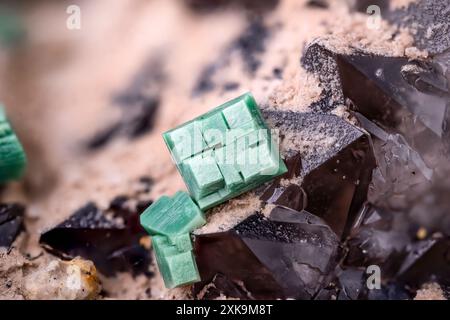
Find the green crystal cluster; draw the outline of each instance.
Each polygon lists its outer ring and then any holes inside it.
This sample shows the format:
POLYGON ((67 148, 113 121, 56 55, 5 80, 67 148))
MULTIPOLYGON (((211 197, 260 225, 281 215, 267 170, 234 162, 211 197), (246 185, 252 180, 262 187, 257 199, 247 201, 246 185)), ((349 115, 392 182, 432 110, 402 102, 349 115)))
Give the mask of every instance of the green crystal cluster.
POLYGON ((256 187, 287 171, 285 164, 280 158, 277 145, 275 145, 270 132, 263 119, 252 95, 247 93, 218 107, 199 117, 163 134, 164 139, 191 195, 180 191, 172 197, 162 196, 141 214, 141 224, 152 237, 152 242, 160 272, 167 288, 171 288, 200 281, 199 275, 193 254, 190 233, 205 223, 203 211, 256 187))
POLYGON ((202 210, 206 210, 255 187, 287 171, 286 167, 280 158, 277 145, 275 145, 270 133, 251 94, 247 93, 218 107, 211 111, 197 118, 163 134, 164 139, 185 182, 191 195, 202 210))
POLYGON ((11 127, 6 117, 5 111, 0 103, 0 183, 4 183, 8 181, 17 179, 21 177, 24 171, 26 164, 26 157, 23 148, 11 127))
POLYGON ((162 274, 166 287, 170 288, 199 281, 199 276, 194 257, 192 253, 192 245, 190 236, 190 232, 205 224, 205 219, 203 214, 187 193, 180 191, 171 197, 164 196, 160 198, 144 211, 140 218, 141 224, 144 228, 152 237, 152 242, 160 272, 162 274))

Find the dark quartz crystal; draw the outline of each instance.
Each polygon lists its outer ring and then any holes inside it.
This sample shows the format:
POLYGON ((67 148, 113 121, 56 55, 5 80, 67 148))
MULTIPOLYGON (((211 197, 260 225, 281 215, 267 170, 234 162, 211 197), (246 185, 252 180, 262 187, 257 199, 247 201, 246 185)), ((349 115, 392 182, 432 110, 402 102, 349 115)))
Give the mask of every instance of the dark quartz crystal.
POLYGON ((202 281, 194 286, 194 291, 196 295, 209 283, 214 282, 216 289, 225 296, 254 299, 290 298, 311 299, 327 281, 327 277, 330 271, 334 269, 338 252, 338 239, 332 230, 319 218, 305 211, 300 212, 282 207, 275 207, 272 211, 269 219, 260 214, 251 216, 232 229, 224 232, 195 235, 195 254, 202 281), (219 274, 222 280, 216 281, 219 274))
POLYGON ((407 198, 415 198, 429 188, 433 174, 433 170, 427 166, 422 157, 405 141, 404 137, 398 134, 389 134, 361 115, 357 115, 366 129, 373 135, 373 144, 378 166, 373 174, 373 179, 369 189, 368 200, 378 206, 386 208, 390 210, 399 210, 406 211, 411 205, 411 201, 407 198))
POLYGON ((264 193, 260 198, 267 203, 272 204, 283 206, 290 208, 294 210, 300 211, 304 209, 306 205, 306 195, 304 190, 299 186, 295 184, 291 184, 287 187, 279 186, 272 184, 264 193))
POLYGON ((89 203, 75 212, 72 216, 60 224, 41 235, 40 243, 51 252, 62 257, 72 257, 80 256, 92 260, 96 266, 103 274, 110 276, 120 271, 130 271, 134 274, 147 273, 151 257, 149 250, 141 246, 139 240, 147 234, 139 225, 139 214, 128 210, 124 208, 122 199, 116 198, 112 203, 110 210, 106 213, 99 210, 95 204, 89 203))
POLYGON ((413 288, 417 289, 423 284, 431 281, 435 281, 446 286, 450 285, 450 238, 444 237, 438 235, 438 236, 411 244, 406 250, 407 251, 407 255, 400 268, 397 277, 400 283, 404 283, 413 288))
POLYGON ((430 185, 424 190, 415 194, 407 193, 407 201, 410 205, 409 214, 409 220, 422 228, 424 228, 429 235, 438 232, 450 236, 450 206, 449 195, 450 193, 449 168, 445 167, 437 170, 438 171, 430 185))
POLYGON ((382 286, 381 285, 381 289, 377 289, 367 290, 367 295, 365 298, 369 300, 408 300, 412 298, 411 293, 404 288, 405 287, 395 283, 390 283, 382 286))
POLYGON ((19 233, 24 229, 23 223, 24 215, 25 208, 18 204, 0 204, 0 247, 5 247, 9 248, 12 244, 16 238, 19 233))
POLYGON ((303 210, 306 206, 307 197, 305 191, 298 185, 294 183, 285 186, 281 185, 281 179, 289 179, 300 176, 302 164, 300 154, 296 153, 284 161, 288 169, 286 173, 278 178, 272 183, 269 186, 260 197, 260 199, 269 204, 275 204, 299 211, 303 210))
POLYGON ((344 97, 351 99, 359 113, 383 128, 403 135, 412 148, 418 151, 429 165, 436 165, 436 159, 447 147, 448 141, 441 141, 445 135, 447 111, 450 101, 450 94, 449 83, 443 72, 442 66, 433 61, 410 61, 406 58, 400 57, 388 57, 360 53, 352 55, 338 55, 337 59, 344 97))
POLYGON ((404 250, 410 242, 409 225, 405 215, 399 212, 392 212, 370 205, 366 205, 358 217, 349 237, 348 238, 345 245, 347 252, 344 262, 346 266, 360 266, 379 265, 384 280, 393 276, 398 270, 405 256, 404 250))
POLYGON ((352 143, 343 149, 335 156, 325 162, 320 166, 309 173, 304 177, 303 186, 307 195, 307 205, 306 210, 318 215, 324 219, 339 236, 347 234, 356 215, 362 204, 366 199, 367 190, 370 179, 372 169, 374 165, 371 159, 369 141, 366 136, 362 136, 359 140, 352 143))
POLYGON ((347 269, 339 270, 338 275, 338 281, 339 293, 336 300, 358 300, 365 292, 367 290, 365 273, 364 269, 352 268, 347 269))
MULTIPOLYGON (((347 267, 343 268, 339 266, 334 271, 334 277, 328 286, 319 291, 315 298, 317 300, 354 300, 367 299, 369 292, 375 289, 369 290, 367 286, 367 275, 364 268, 358 267, 347 267)), ((381 291, 380 289, 375 291, 381 291)))
POLYGON ((299 152, 292 152, 292 155, 288 155, 284 161, 288 170, 288 171, 279 178, 283 179, 289 179, 300 176, 302 168, 302 163, 301 156, 299 152))
POLYGON ((219 273, 215 275, 210 283, 205 286, 196 298, 202 300, 210 300, 220 298, 225 292, 228 296, 245 300, 252 299, 252 296, 240 282, 235 282, 229 279, 225 276, 219 273))
POLYGON ((316 75, 323 84, 321 98, 312 105, 313 110, 327 113, 350 100, 353 102, 355 110, 368 120, 379 126, 389 134, 400 134, 409 146, 421 155, 424 161, 429 167, 433 168, 441 162, 443 154, 448 154, 450 143, 448 108, 450 104, 449 75, 449 50, 426 60, 409 60, 403 57, 391 57, 376 55, 367 52, 357 51, 350 55, 338 53, 328 49, 323 40, 318 39, 310 44, 306 49, 302 59, 302 63, 306 70, 316 75))
POLYGON ((406 289, 404 285, 395 282, 381 283, 381 289, 374 288, 370 289, 367 286, 367 280, 368 274, 366 274, 365 268, 349 267, 344 268, 338 267, 335 271, 335 277, 328 286, 320 290, 314 299, 319 300, 404 300, 411 299, 413 296, 410 291, 406 289))
POLYGON ((422 284, 429 281, 436 281, 443 287, 450 285, 450 229, 446 196, 449 188, 446 181, 450 143, 450 31, 448 1, 442 0, 431 1, 419 0, 401 9, 389 10, 389 1, 357 1, 353 9, 364 12, 373 4, 380 6, 383 17, 398 25, 415 29, 413 35, 416 45, 431 54, 426 60, 377 55, 356 48, 351 55, 337 52, 321 38, 307 45, 301 62, 304 68, 318 77, 322 90, 320 98, 309 107, 314 113, 262 110, 269 126, 280 130, 282 153, 289 170, 284 176, 255 191, 263 202, 276 205, 268 220, 257 213, 229 231, 212 234, 195 235, 195 245, 202 281, 193 287, 196 294, 204 288, 201 298, 211 299, 224 295, 243 299, 264 298, 287 298, 351 300, 360 299, 410 299, 422 284), (369 290, 366 285, 366 267, 374 264, 380 266, 382 279, 381 289, 369 290), (329 112, 343 105, 347 105, 357 121, 370 135, 329 112), (320 249, 312 239, 322 239, 320 249), (338 239, 342 239, 342 253, 338 248, 338 239))
MULTIPOLYGON (((304 146, 301 161, 302 168, 301 175, 303 179, 301 187, 306 192, 306 210, 324 219, 336 233, 339 237, 348 233, 355 217, 366 199, 367 192, 375 162, 369 137, 358 128, 336 116, 323 114, 315 114, 271 111, 266 113, 266 118, 269 124, 280 129, 283 134, 293 134, 304 146), (327 143, 322 140, 328 140, 333 142, 327 143)), ((264 195, 263 200, 273 197, 277 198, 279 188, 273 188, 274 192, 264 195)), ((287 150, 289 154, 297 150, 287 150)))

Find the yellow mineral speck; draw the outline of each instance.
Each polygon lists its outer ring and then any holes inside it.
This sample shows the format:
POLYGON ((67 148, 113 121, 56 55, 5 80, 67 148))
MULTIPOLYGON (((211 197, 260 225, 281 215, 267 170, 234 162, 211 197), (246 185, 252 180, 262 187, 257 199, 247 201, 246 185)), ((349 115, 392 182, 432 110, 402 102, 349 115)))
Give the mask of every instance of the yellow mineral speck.
POLYGON ((151 240, 150 236, 144 236, 139 239, 139 244, 143 247, 148 250, 151 248, 151 240))
POLYGON ((427 231, 424 227, 420 227, 417 231, 416 236, 419 240, 422 240, 426 238, 427 236, 427 231))

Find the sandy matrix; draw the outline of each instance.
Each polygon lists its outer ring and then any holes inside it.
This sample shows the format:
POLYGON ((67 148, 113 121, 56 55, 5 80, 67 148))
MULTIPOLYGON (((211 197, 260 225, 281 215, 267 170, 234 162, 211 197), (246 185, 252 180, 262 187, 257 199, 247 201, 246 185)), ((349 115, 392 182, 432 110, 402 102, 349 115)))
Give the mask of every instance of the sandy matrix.
MULTIPOLYGON (((139 199, 151 199, 185 189, 184 183, 172 162, 160 134, 246 91, 251 91, 262 108, 302 111, 308 111, 308 106, 319 98, 321 89, 318 79, 306 72, 299 63, 305 45, 319 37, 327 38, 327 45, 344 52, 358 47, 389 55, 427 55, 413 46, 408 30, 398 30, 384 21, 378 29, 368 29, 365 14, 348 12, 347 1, 333 1, 328 9, 306 6, 306 1, 285 0, 261 17, 268 33, 263 40, 264 48, 255 54, 260 64, 257 70, 250 72, 241 54, 229 48, 248 27, 250 15, 242 10, 230 9, 196 14, 180 1, 155 0, 149 1, 137 0, 75 1, 82 9, 82 30, 71 31, 66 28, 66 5, 61 1, 38 2, 23 9, 28 33, 26 42, 16 49, 0 50, 0 99, 5 103, 12 122, 25 146, 30 161, 24 181, 9 184, 1 193, 1 202, 18 201, 27 205, 26 232, 19 237, 9 255, 0 257, 0 283, 8 278, 14 291, 0 287, 0 297, 17 299, 31 297, 25 279, 55 259, 38 245, 39 234, 62 221, 90 200, 105 208, 116 195, 135 196, 139 178, 147 175, 157 181, 149 193, 139 193, 139 199), (165 77, 163 83, 151 83, 149 90, 156 90, 161 100, 153 130, 135 140, 120 136, 98 150, 88 152, 84 147, 86 141, 121 116, 120 108, 114 105, 112 97, 125 89, 148 61, 156 61, 165 77), (212 76, 213 88, 200 94, 192 94, 206 65, 215 65, 217 69, 212 76)), ((108 294, 99 298, 147 299, 190 298, 187 287, 167 291, 153 264, 155 277, 140 276, 133 278, 128 272, 109 278, 99 275, 102 287, 108 294)), ((203 232, 226 228, 254 212, 260 205, 251 192, 212 210, 203 232)), ((441 297, 440 289, 432 285, 421 291, 418 298, 441 297)), ((90 298, 57 291, 61 298, 90 298)), ((333 112, 348 119, 343 106, 333 112)), ((394 1, 394 7, 407 6, 410 1, 394 1)), ((96 286, 88 283, 90 290, 97 290, 96 286)))

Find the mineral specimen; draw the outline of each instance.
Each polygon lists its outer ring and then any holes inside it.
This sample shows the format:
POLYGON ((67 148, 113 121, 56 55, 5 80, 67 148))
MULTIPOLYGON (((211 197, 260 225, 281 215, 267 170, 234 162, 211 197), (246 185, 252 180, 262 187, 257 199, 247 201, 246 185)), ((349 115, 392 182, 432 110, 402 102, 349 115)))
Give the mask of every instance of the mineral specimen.
POLYGON ((427 234, 440 233, 450 237, 450 220, 448 194, 450 190, 450 185, 448 179, 449 168, 445 165, 437 169, 432 182, 417 192, 406 192, 406 202, 409 204, 408 209, 408 217, 411 222, 423 228, 427 234))
POLYGON ((151 236, 160 235, 170 238, 178 236, 178 235, 188 233, 205 224, 205 219, 203 214, 199 208, 198 208, 186 192, 178 191, 172 198, 165 196, 161 197, 145 210, 140 217, 141 224, 144 228, 151 236))
POLYGON ((278 151, 278 147, 274 142, 253 98, 250 94, 245 94, 191 121, 163 134, 164 139, 181 174, 192 196, 203 211, 251 189, 273 178, 286 172, 286 166, 280 158, 278 151))
POLYGON ((25 211, 24 207, 18 204, 0 204, 0 247, 5 247, 9 248, 16 238, 19 233, 23 230, 23 226, 24 212, 25 211))
POLYGON ((363 270, 355 268, 347 268, 339 271, 338 279, 339 281, 339 292, 336 300, 356 300, 361 297, 366 290, 365 272, 363 270))
POLYGON ((230 230, 217 233, 195 235, 195 253, 202 281, 194 286, 194 293, 199 293, 204 286, 211 282, 216 282, 216 289, 226 296, 232 296, 249 299, 288 298, 297 298, 310 299, 323 285, 330 270, 334 268, 338 252, 339 239, 323 220, 305 211, 300 212, 282 207, 276 207, 272 210, 269 220, 260 214, 252 215, 241 223, 230 230), (217 284, 219 278, 221 282, 220 288, 217 284))
POLYGON ((344 263, 346 266, 365 267, 372 265, 379 266, 384 279, 388 279, 396 273, 405 256, 403 252, 411 240, 409 233, 409 224, 405 223, 405 215, 400 212, 392 212, 369 205, 366 205, 361 212, 354 226, 346 243, 347 253, 344 263))
MULTIPOLYGON (((283 143, 287 145, 287 153, 298 153, 299 145, 304 145, 301 163, 301 186, 306 195, 306 210, 324 219, 336 233, 339 237, 347 234, 355 218, 366 198, 367 192, 375 162, 369 137, 359 129, 338 117, 331 115, 271 111, 264 114, 269 124, 279 129, 285 136, 283 143)), ((293 164, 292 171, 296 171, 298 166, 293 164)), ((303 197, 301 191, 296 197, 303 197)), ((297 199, 297 203, 303 202, 297 199)), ((278 192, 277 188, 271 187, 278 192)))
MULTIPOLYGON (((362 299, 402 299, 414 296, 414 291, 429 280, 444 284, 450 276, 446 254, 450 248, 448 241, 448 224, 445 195, 447 188, 444 177, 448 173, 449 133, 450 79, 449 75, 448 23, 436 24, 432 17, 436 16, 439 21, 445 21, 450 11, 445 10, 446 1, 418 1, 401 10, 382 14, 396 23, 418 29, 412 34, 420 48, 428 50, 429 58, 412 58, 375 54, 364 50, 340 51, 322 39, 316 40, 307 47, 301 62, 308 71, 317 75, 322 85, 321 99, 311 105, 316 112, 327 113, 343 104, 347 105, 362 127, 370 133, 377 165, 367 198, 371 203, 366 204, 356 218, 344 246, 345 257, 344 268, 359 268, 374 264, 381 267, 383 283, 381 290, 370 290, 357 298, 362 299)), ((324 288, 316 297, 343 299, 341 285, 338 280, 334 285, 324 288)), ((307 210, 310 199, 303 177, 303 187, 307 194, 307 210)))
POLYGON ((425 240, 410 244, 406 251, 407 255, 398 272, 397 278, 399 282, 407 285, 412 288, 419 289, 421 285, 431 281, 435 281, 446 286, 450 285, 450 238, 437 235, 425 240))
POLYGON ((261 197, 261 199, 270 204, 274 204, 290 208, 299 211, 303 210, 306 206, 306 195, 304 190, 299 186, 295 184, 290 184, 288 187, 278 186, 274 183, 267 189, 261 197))
POLYGON ((26 164, 26 157, 23 148, 8 121, 2 105, 0 103, 0 183, 4 183, 8 181, 20 178, 24 171, 26 164))
MULTIPOLYGON (((228 296, 244 299, 283 297, 326 299, 406 299, 414 295, 411 290, 430 280, 445 284, 449 278, 448 265, 448 229, 443 196, 447 191, 446 183, 435 184, 438 175, 447 176, 442 168, 449 151, 448 110, 450 103, 449 53, 445 50, 440 50, 427 59, 410 59, 403 57, 384 56, 359 49, 351 51, 337 51, 322 40, 316 40, 307 47, 301 62, 305 69, 318 77, 322 90, 320 98, 309 106, 313 114, 267 109, 263 110, 266 123, 280 131, 282 152, 289 171, 269 184, 254 191, 264 203, 277 206, 268 219, 257 213, 229 230, 208 234, 200 233, 195 235, 195 249, 202 281, 193 287, 197 297, 205 299, 228 296), (300 248, 290 257, 286 258, 285 242, 304 235, 298 212, 304 209, 322 219, 333 235, 343 240, 343 254, 337 251, 336 255, 344 259, 338 268, 336 260, 330 259, 330 268, 322 276, 323 281, 315 280, 318 285, 313 290, 304 280, 302 270, 292 265, 292 261, 304 266, 301 262, 309 257, 300 248), (381 289, 369 290, 365 285, 364 268, 373 264, 380 266, 382 279, 381 289), (328 113, 345 105, 349 106, 358 123, 372 136, 345 121, 328 113), (280 228, 274 237, 269 236, 273 224, 280 228), (231 256, 233 251, 235 260, 229 263, 219 255, 231 256), (295 231, 282 239, 286 231, 282 227, 295 231), (441 232, 441 238, 435 234, 429 239, 428 233, 441 232), (366 203, 369 186, 371 184, 369 199, 372 203, 366 203), (281 221, 275 217, 284 210, 281 221), (283 264, 282 273, 277 265, 283 264)), ((410 5, 406 12, 411 15, 412 11, 437 6, 419 4, 410 5)), ((322 248, 314 247, 309 252, 319 256, 322 248)))
POLYGON ((441 67, 433 61, 412 61, 402 57, 387 57, 361 53, 356 53, 352 55, 338 55, 337 59, 344 96, 352 100, 356 107, 357 111, 370 120, 386 129, 402 134, 410 145, 421 154, 429 165, 435 166, 439 155, 446 146, 442 144, 442 140, 446 135, 447 109, 450 99, 449 83, 441 67))
POLYGON ((381 128, 360 114, 356 113, 356 117, 360 120, 361 125, 372 134, 374 150, 376 156, 378 167, 374 172, 373 177, 368 196, 368 200, 378 206, 394 210, 406 210, 410 204, 407 198, 414 198, 421 194, 424 188, 429 188, 430 182, 433 175, 433 170, 428 167, 418 152, 413 149, 407 142, 403 136, 399 134, 389 134, 381 128))
POLYGON ((192 200, 186 192, 178 191, 172 198, 165 196, 160 198, 146 209, 142 214, 140 218, 141 224, 147 232, 151 235, 159 270, 164 280, 166 287, 171 288, 196 282, 200 280, 192 250, 191 238, 189 233, 205 224, 206 221, 202 212, 192 200))
POLYGON ((79 209, 69 218, 55 227, 43 233, 40 238, 40 242, 45 248, 61 257, 73 257, 80 256, 92 260, 101 273, 107 276, 111 276, 120 271, 129 270, 135 274, 142 273, 149 274, 148 267, 151 259, 150 252, 140 244, 141 238, 146 236, 146 232, 140 227, 137 212, 123 211, 102 212, 94 203, 88 203, 87 205, 79 209))
POLYGON ((32 300, 78 300, 95 299, 100 292, 101 287, 97 272, 95 267, 91 261, 87 261, 78 257, 70 261, 62 261, 58 259, 54 259, 48 263, 43 264, 36 270, 32 271, 23 278, 23 293, 26 298, 32 300))
POLYGON ((172 288, 193 283, 200 281, 196 263, 192 251, 192 247, 190 235, 187 233, 180 235, 173 240, 163 236, 153 236, 152 239, 153 248, 154 248, 159 270, 164 280, 165 286, 168 288, 172 288))

